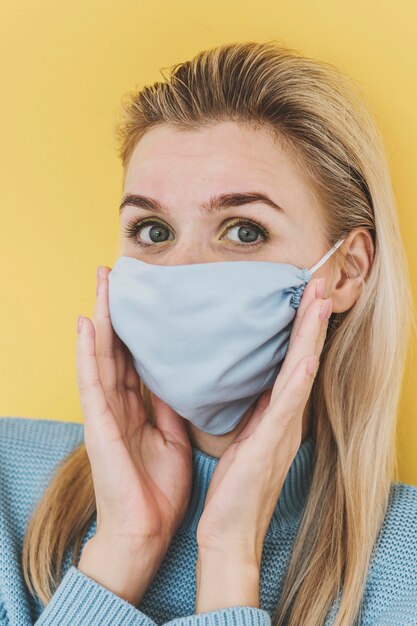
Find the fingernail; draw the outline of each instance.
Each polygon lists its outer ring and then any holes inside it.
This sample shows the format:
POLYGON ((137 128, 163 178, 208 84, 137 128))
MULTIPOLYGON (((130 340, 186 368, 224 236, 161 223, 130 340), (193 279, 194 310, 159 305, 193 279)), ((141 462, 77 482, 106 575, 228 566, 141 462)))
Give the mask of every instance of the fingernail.
POLYGON ((325 286, 325 278, 323 277, 318 279, 317 279, 315 295, 316 295, 316 298, 322 298, 324 294, 325 286))
POLYGON ((77 330, 78 334, 80 333, 82 325, 84 319, 85 318, 81 315, 78 316, 77 325, 77 330))
POLYGON ((324 320, 329 318, 331 314, 332 310, 332 299, 331 297, 325 300, 324 300, 320 309, 319 319, 323 321, 324 320))

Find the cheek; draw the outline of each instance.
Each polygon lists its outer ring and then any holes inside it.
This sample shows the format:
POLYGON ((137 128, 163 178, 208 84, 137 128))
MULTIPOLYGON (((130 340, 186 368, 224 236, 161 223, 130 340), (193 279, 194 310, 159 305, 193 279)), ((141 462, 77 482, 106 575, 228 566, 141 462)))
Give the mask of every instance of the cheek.
POLYGON ((116 246, 117 246, 118 256, 127 255, 128 251, 131 249, 131 245, 129 241, 122 231, 122 227, 120 227, 119 230, 118 236, 118 240, 116 246))

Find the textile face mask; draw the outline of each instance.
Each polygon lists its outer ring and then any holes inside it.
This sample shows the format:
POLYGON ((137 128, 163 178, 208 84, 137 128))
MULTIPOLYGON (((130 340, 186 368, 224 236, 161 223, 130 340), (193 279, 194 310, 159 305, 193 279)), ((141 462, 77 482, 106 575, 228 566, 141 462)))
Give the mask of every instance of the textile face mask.
POLYGON ((113 329, 131 352, 135 369, 147 387, 180 415, 205 432, 216 435, 230 432, 264 390, 273 386, 288 348, 292 325, 302 294, 312 275, 336 250, 345 240, 340 240, 312 269, 300 268, 292 264, 258 261, 227 261, 165 266, 152 264, 127 256, 119 257, 109 275, 109 308, 113 329))

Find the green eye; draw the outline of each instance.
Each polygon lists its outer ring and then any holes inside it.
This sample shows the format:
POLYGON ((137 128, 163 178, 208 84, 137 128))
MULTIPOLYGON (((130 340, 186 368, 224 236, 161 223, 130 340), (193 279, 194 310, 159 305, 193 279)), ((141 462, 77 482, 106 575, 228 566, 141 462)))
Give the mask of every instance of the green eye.
POLYGON ((239 220, 234 222, 231 226, 228 226, 227 231, 228 232, 232 231, 233 229, 237 229, 237 235, 238 239, 233 239, 231 240, 240 243, 246 244, 248 243, 252 245, 254 241, 256 243, 260 242, 258 238, 260 234, 261 241, 266 241, 268 238, 268 236, 264 229, 253 223, 249 221, 239 220))
POLYGON ((125 229, 126 236, 130 239, 132 239, 135 245, 147 247, 159 242, 164 242, 168 240, 165 236, 165 233, 169 231, 169 228, 161 222, 149 218, 145 218, 140 221, 134 220, 127 225, 125 229), (151 243, 137 240, 137 235, 140 230, 142 232, 145 227, 149 227, 148 235, 151 237, 151 243))
MULTIPOLYGON (((135 246, 148 247, 174 239, 175 236, 169 237, 169 233, 172 232, 168 226, 158 220, 147 218, 140 220, 133 220, 127 224, 124 231, 128 239, 132 239, 135 246), (149 228, 147 235, 151 241, 143 241, 141 236, 138 240, 138 233, 143 231, 145 228, 149 228)), ((268 240, 269 236, 265 226, 258 224, 249 220, 240 218, 227 226, 225 233, 237 228, 238 235, 237 239, 228 239, 228 241, 233 241, 241 245, 254 247, 268 240)))

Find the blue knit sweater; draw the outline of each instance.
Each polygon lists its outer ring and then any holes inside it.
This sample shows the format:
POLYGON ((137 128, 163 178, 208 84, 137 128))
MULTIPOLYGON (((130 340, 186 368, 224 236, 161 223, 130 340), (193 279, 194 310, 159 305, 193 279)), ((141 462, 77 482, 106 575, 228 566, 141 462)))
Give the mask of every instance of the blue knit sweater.
MULTIPOLYGON (((193 448, 193 486, 188 511, 172 541, 156 575, 139 605, 134 606, 79 571, 71 562, 72 546, 65 554, 61 581, 51 600, 45 607, 30 595, 24 583, 21 565, 23 538, 30 515, 62 459, 83 440, 84 424, 18 417, 0 417, 0 626, 107 626, 152 626, 165 624, 171 626, 270 626, 280 595, 286 567, 307 495, 314 462, 314 440, 310 437, 302 443, 288 473, 265 538, 260 577, 260 608, 246 606, 225 608, 195 615, 195 566, 197 555, 196 530, 211 477, 218 459, 193 448)), ((375 546, 368 574, 361 612, 357 622, 361 626, 417 626, 417 487, 393 481, 384 524, 375 546)), ((79 554, 86 543, 95 533, 96 521, 95 517, 83 539, 79 554)), ((336 600, 326 619, 325 626, 332 625, 337 606, 336 600)))

